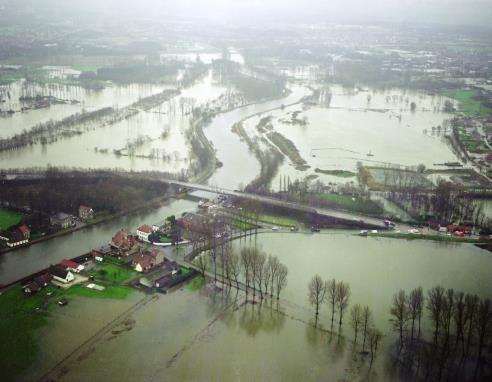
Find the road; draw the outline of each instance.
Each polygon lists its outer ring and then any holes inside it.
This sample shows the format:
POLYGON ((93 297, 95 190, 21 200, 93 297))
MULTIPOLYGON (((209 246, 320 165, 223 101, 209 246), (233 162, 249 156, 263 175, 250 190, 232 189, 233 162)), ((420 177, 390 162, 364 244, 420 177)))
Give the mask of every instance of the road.
POLYGON ((184 188, 188 188, 212 193, 221 194, 252 200, 271 205, 290 209, 295 211, 311 213, 326 217, 338 219, 345 222, 359 224, 362 222, 366 226, 382 229, 386 228, 381 218, 380 219, 353 213, 324 208, 315 208, 304 204, 279 200, 271 197, 221 188, 200 184, 179 181, 166 179, 160 179, 164 182, 184 188))

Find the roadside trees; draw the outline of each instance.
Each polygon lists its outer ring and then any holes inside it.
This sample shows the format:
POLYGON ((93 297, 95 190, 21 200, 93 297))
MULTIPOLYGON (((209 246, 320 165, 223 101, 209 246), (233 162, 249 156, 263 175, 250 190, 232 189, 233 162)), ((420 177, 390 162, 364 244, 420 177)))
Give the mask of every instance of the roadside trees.
POLYGON ((205 273, 208 267, 209 262, 208 259, 207 255, 204 253, 200 254, 193 260, 194 265, 199 269, 199 270, 202 275, 202 277, 205 277, 205 273))
POLYGON ((357 343, 357 338, 363 319, 363 311, 362 307, 358 304, 355 304, 351 309, 350 314, 351 312, 351 325, 354 330, 354 344, 357 343))
POLYGON ((413 289, 410 293, 408 297, 408 310, 409 316, 411 320, 411 331, 410 342, 413 342, 414 334, 415 322, 418 321, 418 337, 420 336, 421 326, 421 321, 424 299, 422 288, 418 286, 418 288, 413 289))
POLYGON ((350 286, 346 283, 342 281, 340 281, 337 285, 337 294, 336 304, 339 314, 339 327, 341 328, 343 321, 343 319, 344 313, 348 305, 348 303, 350 296, 350 286))
POLYGON ((334 279, 327 281, 326 285, 327 291, 327 301, 330 306, 331 310, 331 328, 333 328, 334 318, 336 309, 337 295, 337 283, 335 279, 334 279))
POLYGON ((393 296, 393 301, 390 309, 390 313, 392 317, 390 320, 392 323, 394 330, 399 332, 400 340, 400 349, 403 345, 405 327, 408 319, 408 311, 406 295, 405 290, 401 290, 393 296))
POLYGON ((434 328, 434 343, 437 343, 437 341, 440 329, 441 318, 444 305, 444 294, 445 292, 443 288, 439 286, 437 286, 428 291, 427 308, 430 314, 431 321, 433 322, 434 328))
POLYGON ((285 265, 281 264, 279 266, 278 272, 276 273, 276 277, 275 282, 276 280, 276 286, 277 300, 279 300, 281 291, 286 287, 287 283, 288 268, 285 265))

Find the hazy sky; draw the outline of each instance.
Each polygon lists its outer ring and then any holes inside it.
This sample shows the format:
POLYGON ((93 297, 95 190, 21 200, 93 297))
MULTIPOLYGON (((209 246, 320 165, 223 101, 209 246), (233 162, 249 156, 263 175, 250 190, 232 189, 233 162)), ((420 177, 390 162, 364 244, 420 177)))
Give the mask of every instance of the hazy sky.
POLYGON ((6 7, 18 7, 24 2, 47 8, 55 3, 59 7, 76 12, 103 9, 115 15, 121 12, 131 13, 135 15, 164 18, 176 15, 206 18, 218 22, 247 23, 262 22, 269 19, 278 20, 284 19, 302 22, 318 21, 365 22, 369 23, 381 21, 438 23, 451 24, 476 24, 492 26, 492 0, 0 0, 0 4, 4 3, 6 7))

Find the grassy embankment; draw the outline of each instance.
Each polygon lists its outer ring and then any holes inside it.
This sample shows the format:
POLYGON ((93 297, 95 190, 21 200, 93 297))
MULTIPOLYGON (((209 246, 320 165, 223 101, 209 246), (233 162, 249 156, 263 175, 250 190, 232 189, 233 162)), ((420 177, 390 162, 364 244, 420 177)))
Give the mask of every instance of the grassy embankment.
POLYGON ((356 213, 373 214, 378 215, 382 213, 382 208, 378 204, 371 200, 358 197, 353 197, 349 195, 329 194, 325 193, 321 193, 317 196, 322 200, 333 204, 333 208, 337 208, 356 213))
POLYGON ((290 227, 299 225, 300 223, 298 220, 291 218, 283 216, 268 215, 264 214, 260 216, 259 221, 262 222, 280 226, 290 227))
POLYGON ((287 156, 292 163, 296 166, 296 169, 304 171, 309 168, 306 161, 302 158, 297 148, 293 142, 281 134, 277 132, 271 132, 267 134, 268 139, 286 156, 287 156))
POLYGON ((379 237, 399 239, 414 240, 428 240, 444 242, 470 243, 476 244, 480 242, 475 239, 463 237, 452 236, 433 234, 418 234, 402 233, 382 232, 378 232, 380 233, 369 234, 370 237, 379 237))
POLYGON ((484 106, 480 100, 474 99, 477 95, 478 91, 474 89, 465 90, 464 88, 459 90, 452 90, 446 91, 442 94, 453 99, 459 101, 459 111, 463 112, 467 116, 477 115, 482 116, 486 116, 492 112, 491 108, 484 106))
POLYGON ((3 209, 0 209, 0 230, 4 230, 7 229, 12 226, 20 223, 23 215, 19 213, 3 209))

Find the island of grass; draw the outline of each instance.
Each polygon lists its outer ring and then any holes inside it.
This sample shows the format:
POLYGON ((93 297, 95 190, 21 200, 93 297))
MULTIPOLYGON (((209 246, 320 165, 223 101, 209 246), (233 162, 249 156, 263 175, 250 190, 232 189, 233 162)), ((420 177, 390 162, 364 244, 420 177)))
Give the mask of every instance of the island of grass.
POLYGON ((290 161, 296 165, 296 168, 303 171, 309 168, 306 161, 302 158, 297 148, 293 142, 281 134, 277 132, 271 132, 267 134, 268 139, 286 156, 288 157, 290 161))
POLYGON ((22 219, 23 215, 19 213, 4 209, 0 209, 0 230, 5 230, 12 226, 20 223, 22 219))
POLYGON ((319 173, 327 175, 331 175, 339 177, 347 178, 356 176, 357 175, 353 172, 346 170, 325 170, 318 168, 316 168, 314 172, 319 173))
POLYGON ((298 220, 284 216, 269 215, 263 214, 259 216, 259 221, 262 222, 275 225, 289 227, 296 226, 300 224, 298 220))

